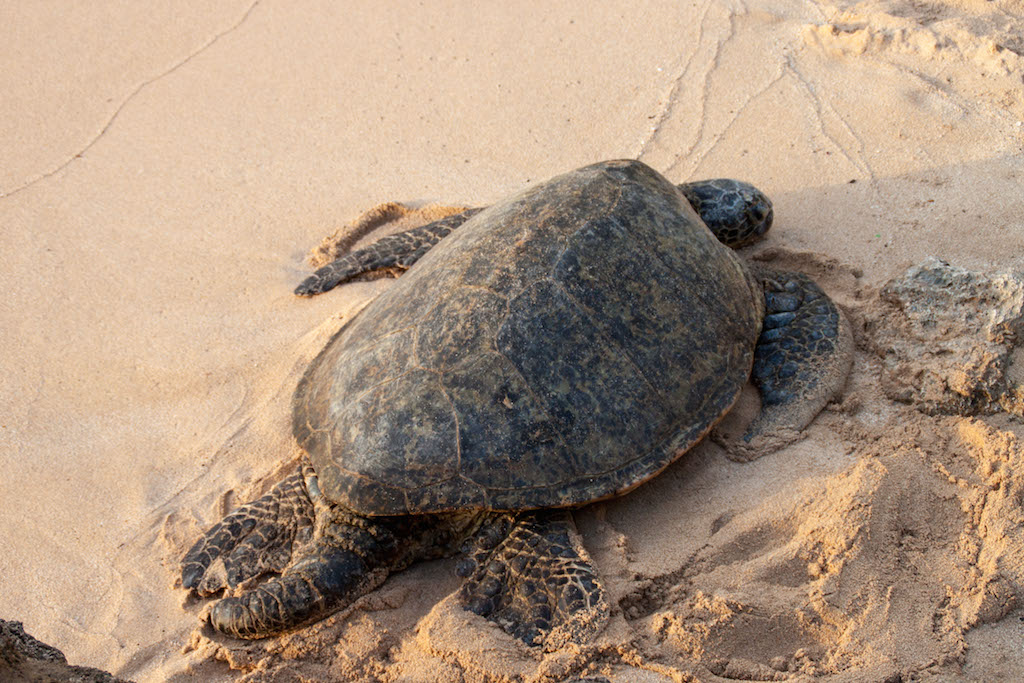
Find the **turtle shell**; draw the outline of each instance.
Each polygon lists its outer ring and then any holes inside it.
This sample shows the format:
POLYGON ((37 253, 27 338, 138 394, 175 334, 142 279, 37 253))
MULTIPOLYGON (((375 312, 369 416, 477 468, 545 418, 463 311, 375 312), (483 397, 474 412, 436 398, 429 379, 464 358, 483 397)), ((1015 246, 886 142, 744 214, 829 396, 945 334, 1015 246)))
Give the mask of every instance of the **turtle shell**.
POLYGON ((636 161, 610 161, 566 173, 482 211, 428 252, 417 264, 343 327, 311 364, 294 395, 293 433, 310 458, 327 499, 367 516, 479 509, 512 510, 575 505, 622 493, 654 476, 702 437, 728 411, 748 377, 763 313, 763 298, 738 256, 717 241, 674 185, 648 166, 636 161))

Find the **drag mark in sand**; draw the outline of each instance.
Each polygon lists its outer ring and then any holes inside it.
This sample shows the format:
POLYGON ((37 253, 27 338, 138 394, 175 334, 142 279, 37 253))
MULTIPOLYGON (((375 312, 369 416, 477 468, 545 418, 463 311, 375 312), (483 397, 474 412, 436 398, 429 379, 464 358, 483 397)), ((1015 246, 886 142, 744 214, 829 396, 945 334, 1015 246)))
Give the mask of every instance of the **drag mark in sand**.
MULTIPOLYGON (((704 136, 705 122, 706 118, 704 112, 710 90, 710 80, 718 65, 723 46, 735 35, 733 20, 735 13, 731 8, 722 8, 729 25, 726 30, 709 30, 708 23, 710 9, 713 3, 708 2, 704 5, 698 25, 698 29, 694 39, 696 46, 686 59, 682 67, 674 77, 670 88, 660 112, 656 114, 648 135, 642 140, 635 157, 640 160, 657 145, 658 138, 662 136, 664 125, 670 122, 680 102, 687 102, 689 97, 680 97, 688 83, 697 83, 697 76, 690 71, 699 54, 705 66, 700 80, 701 84, 699 95, 693 98, 698 109, 695 116, 696 126, 691 140, 681 156, 685 158, 697 147, 704 136)), ((667 168, 665 172, 670 172, 672 168, 667 168)))
POLYGON ((131 91, 116 108, 99 132, 79 150, 57 166, 33 179, 9 191, 0 191, 0 199, 12 196, 58 173, 77 159, 81 157, 99 141, 113 125, 120 114, 133 99, 145 88, 155 82, 169 75, 212 46, 222 38, 240 28, 247 20, 261 0, 254 0, 238 20, 230 27, 216 34, 204 44, 181 60, 155 76, 142 82, 131 91))
POLYGON ((787 58, 784 69, 792 73, 807 94, 810 103, 814 110, 814 117, 821 135, 832 144, 839 153, 855 168, 867 177, 874 181, 876 177, 872 168, 865 158, 865 149, 864 142, 831 103, 817 92, 812 82, 799 71, 793 62, 792 58, 787 58), (836 133, 830 132, 826 123, 826 117, 834 119, 842 131, 852 139, 854 144, 848 146, 843 144, 836 133))

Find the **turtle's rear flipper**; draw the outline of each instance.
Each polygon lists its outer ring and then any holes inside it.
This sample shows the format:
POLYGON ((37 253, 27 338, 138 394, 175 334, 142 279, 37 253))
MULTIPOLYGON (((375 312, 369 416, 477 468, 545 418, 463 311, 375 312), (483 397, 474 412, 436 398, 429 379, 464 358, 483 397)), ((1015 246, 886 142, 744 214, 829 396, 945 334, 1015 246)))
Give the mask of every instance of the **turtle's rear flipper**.
POLYGON ((309 462, 303 462, 301 471, 285 479, 262 498, 240 507, 208 531, 183 559, 182 582, 185 588, 194 588, 203 596, 225 587, 236 588, 246 580, 270 571, 281 574, 252 587, 242 585, 240 594, 222 598, 210 611, 210 622, 218 631, 242 638, 263 638, 316 621, 350 604, 355 599, 380 585, 391 571, 408 565, 433 537, 422 532, 437 525, 415 517, 387 518, 364 518, 328 504, 320 492, 318 479, 309 462), (227 573, 211 570, 222 557, 227 573))
POLYGON ((382 566, 374 567, 373 553, 359 550, 369 550, 371 546, 345 548, 329 536, 317 539, 300 553, 282 575, 262 583, 236 597, 226 597, 216 603, 210 613, 210 623, 217 630, 236 637, 251 639, 267 637, 317 621, 348 605, 357 598, 380 585, 390 571, 382 566))
POLYGON ((766 308, 762 330, 756 346, 752 377, 761 394, 762 410, 742 439, 748 444, 757 437, 779 437, 783 440, 806 427, 828 402, 842 390, 852 362, 853 344, 848 324, 837 307, 812 279, 801 273, 780 272, 756 266, 753 271, 763 283, 766 308))
POLYGON ((423 226, 384 237, 367 247, 345 255, 320 268, 297 287, 294 292, 297 296, 311 296, 325 292, 343 282, 365 273, 383 270, 407 270, 433 246, 455 229, 482 209, 474 208, 444 218, 423 226))
POLYGON ((313 505, 307 495, 302 472, 297 472, 277 484, 268 494, 235 510, 210 529, 195 543, 182 560, 182 586, 187 589, 194 589, 201 595, 209 595, 229 586, 233 587, 250 578, 266 572, 280 571, 290 562, 293 546, 305 544, 312 535, 313 521, 313 505))
POLYGON ((586 642, 603 628, 609 613, 603 590, 569 513, 562 511, 523 515, 517 518, 506 516, 497 517, 483 528, 458 571, 467 578, 459 592, 459 599, 465 608, 499 624, 507 632, 530 645, 543 645, 548 650, 555 650, 565 644, 586 642))

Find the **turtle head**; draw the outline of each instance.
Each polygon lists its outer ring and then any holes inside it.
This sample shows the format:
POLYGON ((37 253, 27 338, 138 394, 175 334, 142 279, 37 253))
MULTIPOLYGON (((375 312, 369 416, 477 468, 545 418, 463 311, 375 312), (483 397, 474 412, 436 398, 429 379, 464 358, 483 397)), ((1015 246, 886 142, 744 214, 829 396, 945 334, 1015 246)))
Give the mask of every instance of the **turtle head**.
POLYGON ((762 192, 749 183, 728 179, 714 179, 679 185, 679 189, 707 226, 723 244, 733 248, 744 246, 762 238, 772 225, 773 211, 771 202, 762 192))

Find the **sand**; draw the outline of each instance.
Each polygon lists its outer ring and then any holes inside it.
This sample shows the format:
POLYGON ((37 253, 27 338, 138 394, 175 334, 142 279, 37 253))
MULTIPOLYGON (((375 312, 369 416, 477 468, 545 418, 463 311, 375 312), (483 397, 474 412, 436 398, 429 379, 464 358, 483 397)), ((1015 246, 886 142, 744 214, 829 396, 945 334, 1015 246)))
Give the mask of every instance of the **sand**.
MULTIPOLYGON (((0 501, 0 615, 64 652, 70 661, 136 680, 554 680, 590 675, 615 681, 744 680, 1013 680, 1023 667, 1024 515, 1023 431, 1012 393, 1020 368, 970 384, 968 374, 1014 360, 1015 327, 975 326, 965 345, 939 354, 935 323, 888 285, 931 256, 992 280, 1024 271, 1024 8, 1015 0, 788 2, 423 3, 245 2, 8 3, 0 12, 0 156, 0 501), (594 643, 546 654, 528 649, 445 599, 458 586, 452 559, 416 565, 334 618, 284 637, 248 645, 196 631, 204 605, 175 586, 177 561, 200 532, 232 507, 270 488, 297 455, 289 436, 288 399, 304 366, 334 330, 391 281, 357 282, 308 301, 291 296, 320 241, 379 203, 482 205, 560 172, 607 158, 639 158, 677 181, 726 175, 754 182, 775 201, 776 227, 755 255, 812 274, 849 314, 858 344, 846 393, 810 426, 803 440, 750 463, 735 462, 712 440, 627 497, 580 510, 576 519, 613 602, 610 624, 594 643), (952 415, 942 390, 998 388, 952 415)), ((1002 293, 966 299, 955 324, 988 314, 1002 293)))

